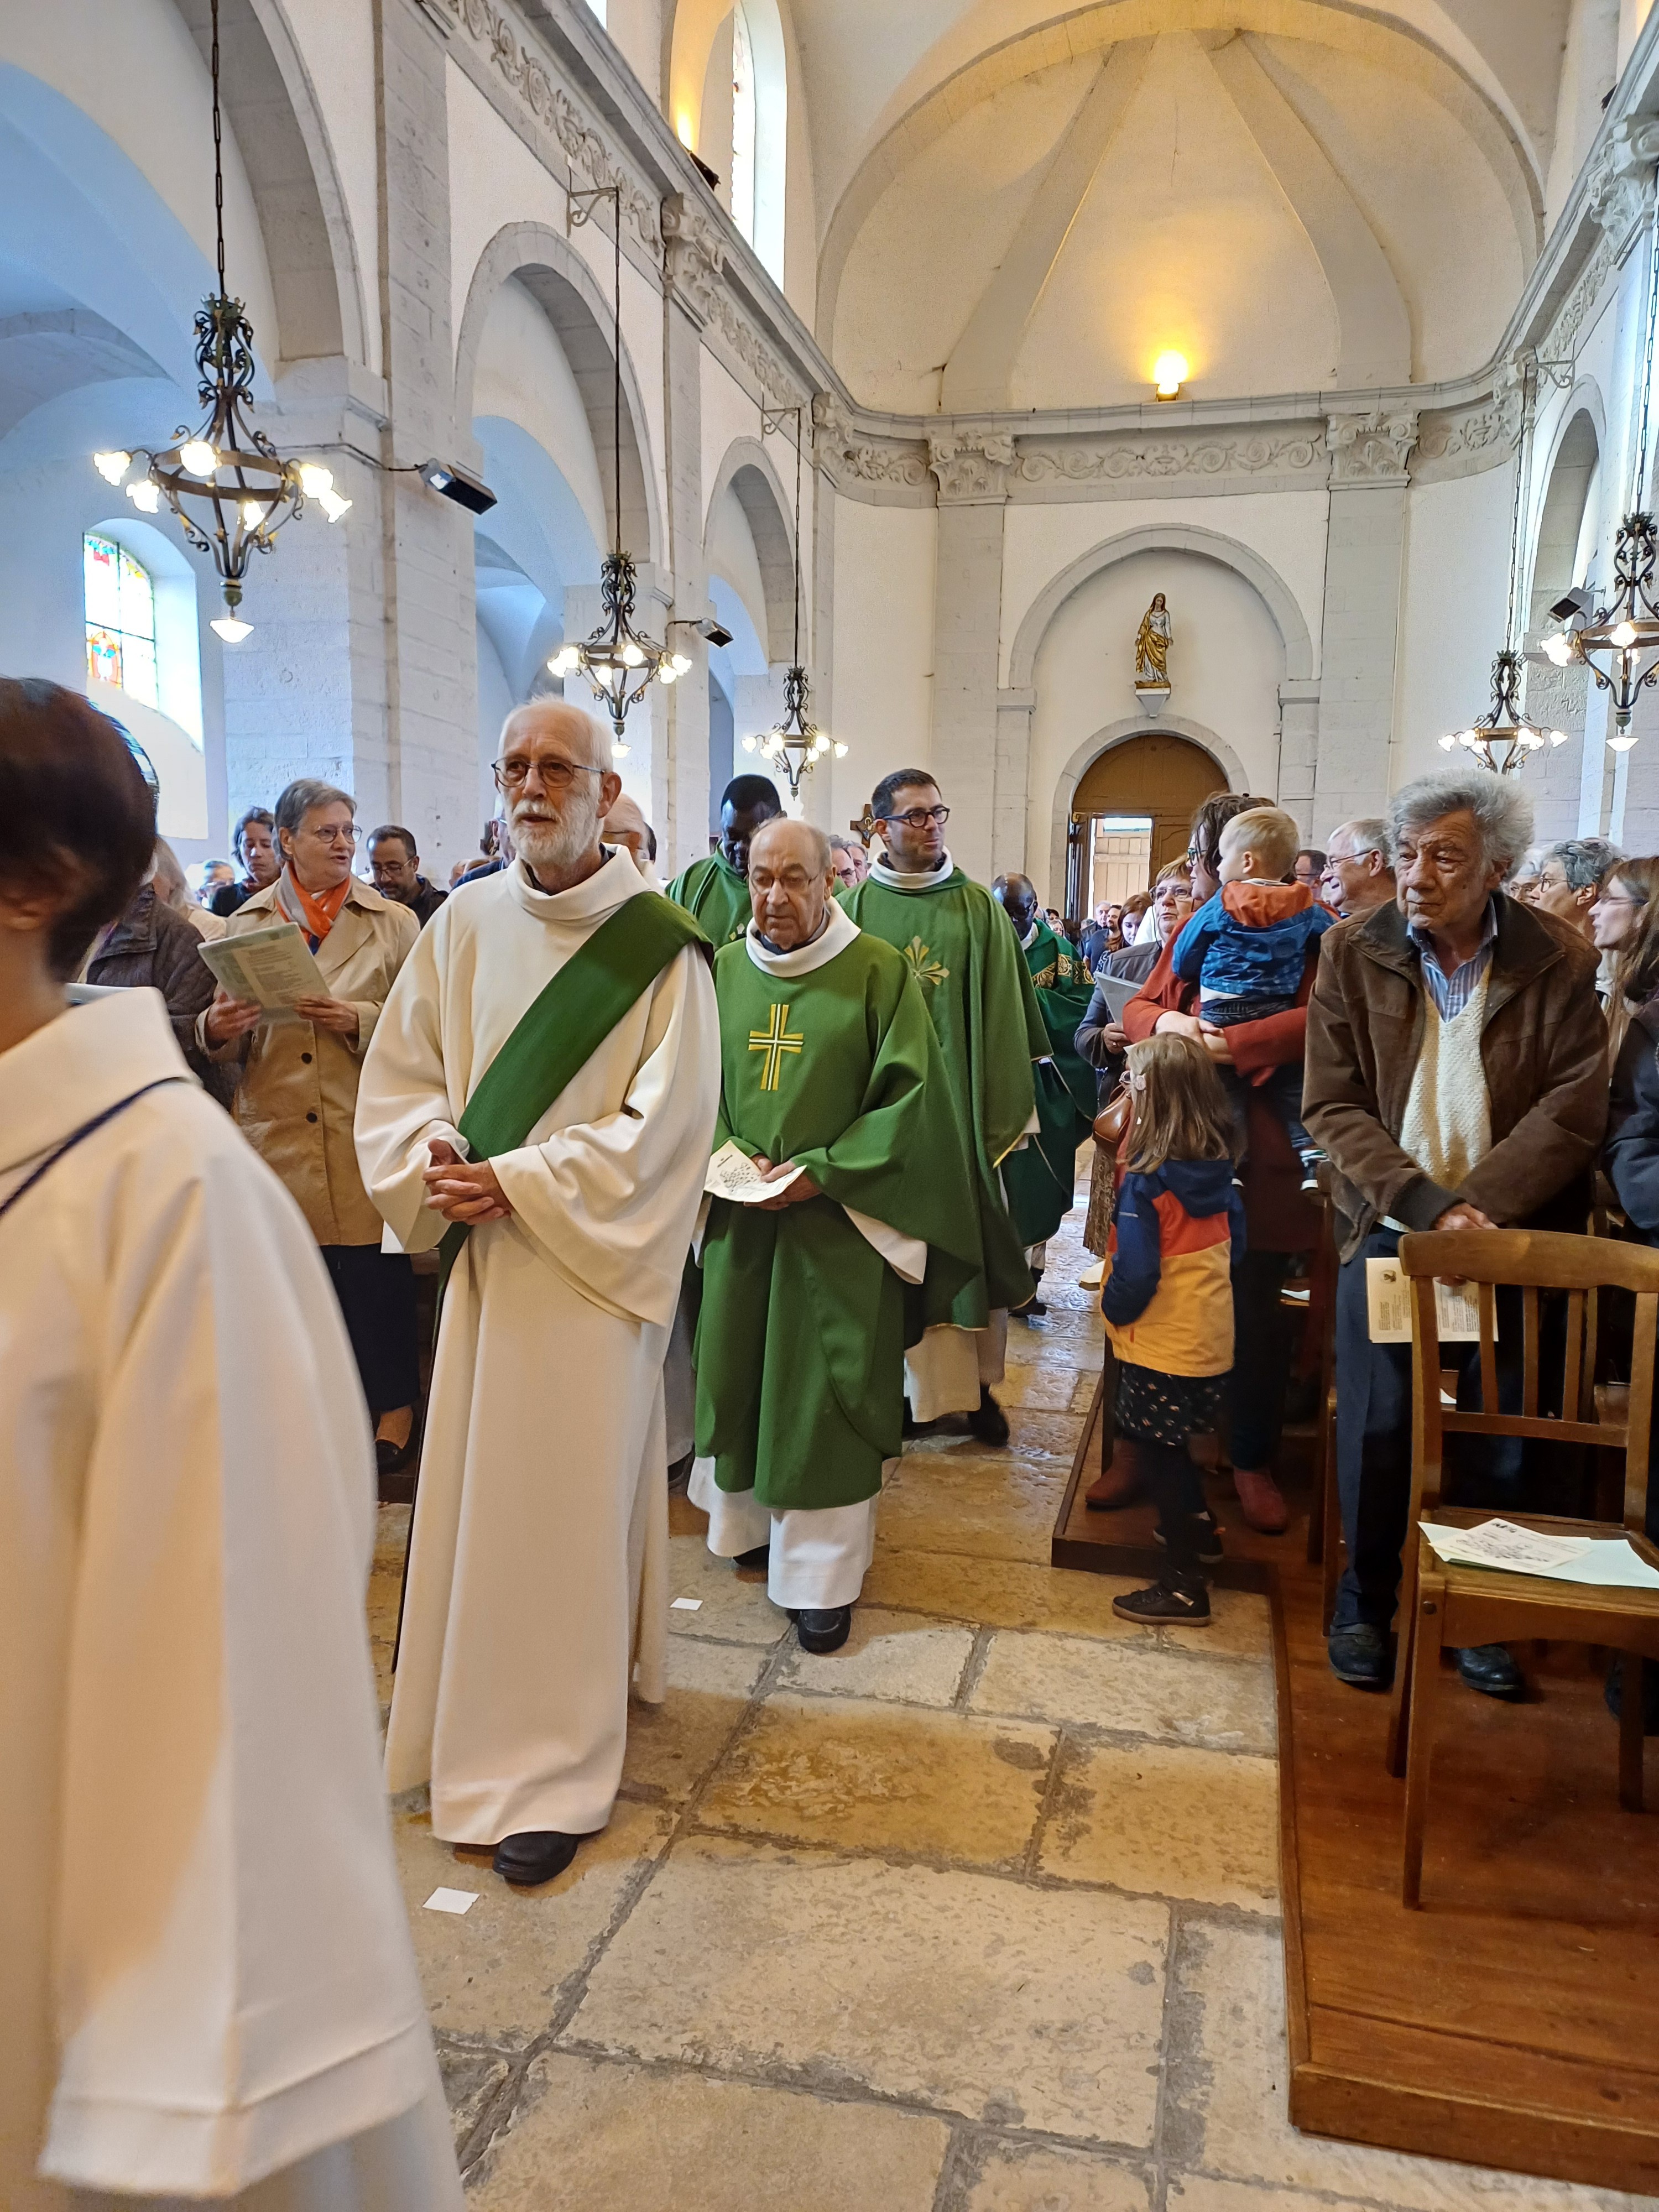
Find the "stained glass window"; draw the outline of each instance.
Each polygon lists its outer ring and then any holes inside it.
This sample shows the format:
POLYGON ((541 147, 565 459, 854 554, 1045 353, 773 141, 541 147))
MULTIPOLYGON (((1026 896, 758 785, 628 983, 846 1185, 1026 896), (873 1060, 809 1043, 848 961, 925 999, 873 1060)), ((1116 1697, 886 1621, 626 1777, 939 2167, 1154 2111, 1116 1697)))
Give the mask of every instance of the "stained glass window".
POLYGON ((148 706, 158 707, 154 588, 148 571, 116 542, 92 532, 82 540, 88 677, 116 685, 148 706))

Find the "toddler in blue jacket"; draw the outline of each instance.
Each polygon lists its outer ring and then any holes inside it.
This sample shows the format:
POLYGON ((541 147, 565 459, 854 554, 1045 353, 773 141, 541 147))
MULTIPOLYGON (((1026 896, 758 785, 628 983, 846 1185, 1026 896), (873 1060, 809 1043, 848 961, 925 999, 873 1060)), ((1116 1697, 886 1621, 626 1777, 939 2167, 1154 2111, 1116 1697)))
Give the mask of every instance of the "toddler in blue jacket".
MULTIPOLYGON (((1302 839, 1296 822, 1281 810, 1262 807, 1239 813, 1223 830, 1219 849, 1219 890, 1192 915, 1176 940, 1171 962, 1178 977, 1200 983, 1200 1018, 1220 1029, 1262 1019, 1293 1007, 1300 988, 1309 945, 1338 920, 1302 884, 1286 881, 1302 839)), ((1304 1167, 1304 1190, 1316 1188, 1314 1170, 1322 1157, 1301 1120, 1303 1066, 1300 1059, 1273 1069, 1259 1090, 1282 1121, 1304 1167)), ((1243 1155, 1249 1083, 1236 1068, 1220 1067, 1232 1118, 1236 1158, 1243 1155)))

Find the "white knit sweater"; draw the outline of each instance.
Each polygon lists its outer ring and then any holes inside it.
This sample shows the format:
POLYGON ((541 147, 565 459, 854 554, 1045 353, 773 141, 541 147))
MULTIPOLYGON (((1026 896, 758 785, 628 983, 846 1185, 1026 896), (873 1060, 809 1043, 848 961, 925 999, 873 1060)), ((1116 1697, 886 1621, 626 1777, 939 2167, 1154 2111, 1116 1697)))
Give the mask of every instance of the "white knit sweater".
POLYGON ((1491 964, 1462 1010, 1449 1023, 1443 1021, 1431 994, 1425 991, 1425 1020, 1421 1048, 1408 1096, 1399 1139, 1401 1147, 1435 1184, 1455 1191, 1492 1147, 1490 1101, 1480 1051, 1491 964))

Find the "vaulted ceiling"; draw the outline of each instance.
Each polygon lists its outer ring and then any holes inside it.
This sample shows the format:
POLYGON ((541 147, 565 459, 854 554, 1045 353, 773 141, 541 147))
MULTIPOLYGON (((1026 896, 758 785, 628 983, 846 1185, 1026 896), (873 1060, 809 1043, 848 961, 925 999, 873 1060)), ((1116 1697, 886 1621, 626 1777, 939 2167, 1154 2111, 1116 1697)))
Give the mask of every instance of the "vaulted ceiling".
POLYGON ((1237 397, 1430 380, 1472 370, 1488 356, 1540 246, 1555 131, 1568 0, 1101 0, 1055 15, 1008 0, 794 0, 820 227, 818 329, 854 391, 868 405, 911 411, 1075 407, 1146 399, 1156 356, 1173 349, 1190 363, 1188 395, 1237 397))

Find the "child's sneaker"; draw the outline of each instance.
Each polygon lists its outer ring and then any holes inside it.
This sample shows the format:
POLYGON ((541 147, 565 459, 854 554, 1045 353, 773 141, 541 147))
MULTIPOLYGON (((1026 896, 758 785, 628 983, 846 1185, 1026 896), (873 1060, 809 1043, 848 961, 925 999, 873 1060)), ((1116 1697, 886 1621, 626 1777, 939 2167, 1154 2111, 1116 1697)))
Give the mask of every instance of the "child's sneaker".
POLYGON ((1303 1170, 1302 1194, 1316 1196, 1321 1193, 1317 1170, 1328 1157, 1317 1149, 1310 1149, 1300 1155, 1303 1170))
POLYGON ((1148 1588, 1127 1594, 1113 1600, 1113 1612, 1120 1617, 1148 1625, 1183 1623, 1193 1625, 1208 1625, 1212 1617, 1207 1590, 1201 1581, 1192 1583, 1161 1580, 1148 1588))
MULTIPOLYGON (((1207 1510, 1188 1516, 1194 1523, 1197 1542, 1197 1558, 1206 1565, 1221 1562, 1224 1555, 1221 1528, 1212 1510, 1207 1510)), ((1166 1547, 1166 1540, 1161 1526, 1154 1529, 1154 1541, 1161 1547, 1166 1547)))

